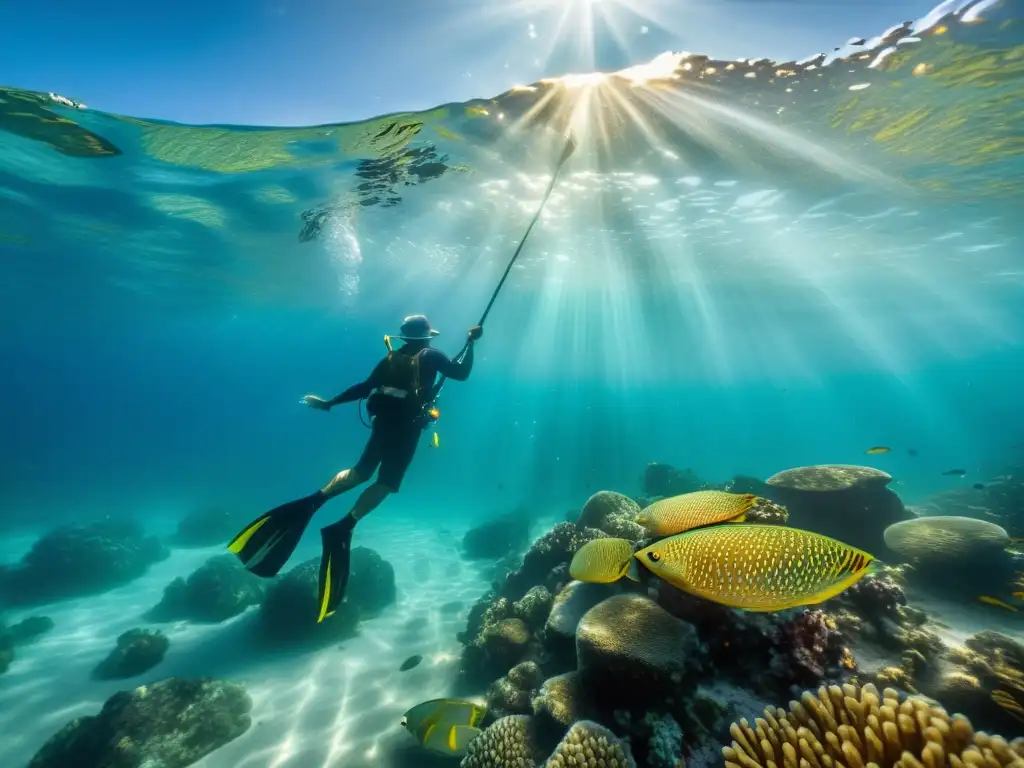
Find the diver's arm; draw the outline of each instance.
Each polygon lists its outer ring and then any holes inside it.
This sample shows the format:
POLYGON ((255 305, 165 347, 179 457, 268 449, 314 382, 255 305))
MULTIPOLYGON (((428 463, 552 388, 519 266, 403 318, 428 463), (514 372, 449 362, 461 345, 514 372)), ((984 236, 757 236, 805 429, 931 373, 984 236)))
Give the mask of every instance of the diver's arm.
POLYGON ((443 360, 439 360, 439 373, 446 377, 456 381, 464 381, 468 379, 472 369, 474 358, 474 345, 471 340, 467 346, 466 352, 461 361, 451 360, 445 356, 443 360))
POLYGON ((368 397, 371 393, 374 387, 373 381, 369 379, 354 385, 327 401, 328 407, 358 400, 368 397))

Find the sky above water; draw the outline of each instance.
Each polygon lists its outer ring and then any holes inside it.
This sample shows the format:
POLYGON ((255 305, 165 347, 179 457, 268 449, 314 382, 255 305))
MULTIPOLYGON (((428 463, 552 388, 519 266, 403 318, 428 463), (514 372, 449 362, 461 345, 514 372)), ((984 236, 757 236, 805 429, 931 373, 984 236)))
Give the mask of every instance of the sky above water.
POLYGON ((198 124, 303 125, 360 120, 385 113, 430 108, 438 104, 494 95, 516 84, 571 72, 617 69, 646 60, 665 50, 699 51, 721 58, 797 59, 828 51, 854 37, 870 36, 902 21, 919 19, 935 6, 935 0, 484 0, 218 0, 181 0, 172 4, 111 0, 98 4, 66 0, 6 0, 0 9, 0 84, 60 93, 105 111, 198 124))

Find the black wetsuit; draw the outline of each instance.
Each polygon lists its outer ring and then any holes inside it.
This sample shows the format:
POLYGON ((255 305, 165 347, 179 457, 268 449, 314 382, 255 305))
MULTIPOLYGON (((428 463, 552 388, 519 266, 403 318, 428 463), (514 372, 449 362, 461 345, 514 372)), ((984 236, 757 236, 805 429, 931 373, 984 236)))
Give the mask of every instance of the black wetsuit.
MULTIPOLYGON (((424 426, 421 418, 411 419, 406 415, 396 415, 383 409, 373 417, 370 437, 359 460, 353 469, 362 478, 368 478, 379 468, 377 481, 397 493, 403 478, 414 456, 424 426)), ((457 381, 465 381, 471 372, 473 361, 473 346, 471 345, 462 362, 455 362, 442 352, 431 347, 419 348, 405 346, 395 351, 395 355, 419 353, 419 384, 422 392, 427 393, 432 390, 439 374, 457 381)), ((382 360, 366 380, 349 388, 330 401, 334 405, 369 397, 374 390, 384 384, 387 360, 382 360)))

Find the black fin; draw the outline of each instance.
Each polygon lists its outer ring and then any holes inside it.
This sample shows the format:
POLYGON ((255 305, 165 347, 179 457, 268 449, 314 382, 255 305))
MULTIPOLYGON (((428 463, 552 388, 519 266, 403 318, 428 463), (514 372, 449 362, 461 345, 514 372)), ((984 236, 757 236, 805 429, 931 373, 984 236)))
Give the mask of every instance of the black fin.
POLYGON ((228 547, 230 551, 237 555, 248 570, 258 576, 269 578, 276 576, 292 555, 312 517, 327 499, 322 493, 318 492, 304 498, 281 505, 262 515, 247 526, 232 540, 228 547))
POLYGON ((355 523, 346 518, 322 529, 321 533, 323 550, 319 575, 319 606, 318 623, 333 614, 343 600, 349 578, 351 543, 355 523))

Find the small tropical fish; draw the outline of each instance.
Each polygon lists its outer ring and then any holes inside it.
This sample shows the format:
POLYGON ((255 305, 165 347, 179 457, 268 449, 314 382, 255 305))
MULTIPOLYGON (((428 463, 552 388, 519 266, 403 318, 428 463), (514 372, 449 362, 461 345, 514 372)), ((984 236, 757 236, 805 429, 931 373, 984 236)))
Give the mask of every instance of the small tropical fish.
POLYGON ((980 483, 977 483, 973 484, 972 488, 976 490, 984 490, 985 486, 984 484, 980 483))
POLYGON ((916 448, 908 448, 907 451, 908 455, 912 457, 916 457, 920 454, 919 453, 916 448))
POLYGON ((454 756, 464 755, 470 741, 482 732, 478 727, 486 714, 486 708, 468 701, 453 699, 435 699, 420 704, 407 711, 401 721, 401 725, 407 729, 423 747, 432 751, 454 756))
POLYGON ((1017 608, 1003 601, 993 597, 985 595, 978 596, 978 600, 986 604, 998 607, 1000 607, 1013 612, 1018 612, 1017 608))
POLYGON ((966 474, 966 470, 962 469, 952 469, 942 473, 943 476, 962 476, 966 474))
POLYGON ((440 442, 438 433, 434 431, 431 442, 432 447, 439 447, 440 442))
POLYGON ((870 554, 820 534, 788 527, 759 524, 738 524, 697 529, 664 539, 635 553, 634 557, 656 575, 676 587, 693 595, 735 608, 766 612, 820 603, 838 594, 855 583, 870 570, 874 559, 870 554))
POLYGON ((401 672, 407 671, 419 665, 423 657, 420 655, 413 655, 404 661, 398 670, 401 672))
POLYGON ((624 576, 635 581, 639 581, 639 575, 635 565, 633 544, 625 539, 615 538, 599 538, 588 542, 581 547, 573 557, 569 567, 569 574, 572 579, 595 583, 611 583, 619 580, 624 576))
POLYGON ((645 508, 638 514, 636 521, 653 535, 668 536, 706 525, 723 522, 742 522, 750 509, 759 498, 752 494, 739 494, 715 490, 706 490, 683 494, 657 501, 645 508))
POLYGON ((890 452, 892 448, 885 446, 875 446, 866 450, 864 454, 870 455, 881 454, 885 454, 890 452))

